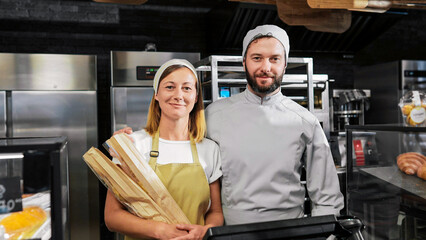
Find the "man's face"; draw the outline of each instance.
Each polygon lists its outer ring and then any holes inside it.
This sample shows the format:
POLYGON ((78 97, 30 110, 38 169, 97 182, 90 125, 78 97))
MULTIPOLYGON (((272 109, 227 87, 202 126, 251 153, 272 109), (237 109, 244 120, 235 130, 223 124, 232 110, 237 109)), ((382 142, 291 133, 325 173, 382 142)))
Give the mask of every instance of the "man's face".
POLYGON ((278 88, 280 87, 285 70, 285 66, 286 66, 284 49, 283 45, 276 39, 272 37, 266 37, 255 40, 249 44, 243 64, 244 64, 247 79, 249 87, 256 93, 264 95, 274 92, 278 88))

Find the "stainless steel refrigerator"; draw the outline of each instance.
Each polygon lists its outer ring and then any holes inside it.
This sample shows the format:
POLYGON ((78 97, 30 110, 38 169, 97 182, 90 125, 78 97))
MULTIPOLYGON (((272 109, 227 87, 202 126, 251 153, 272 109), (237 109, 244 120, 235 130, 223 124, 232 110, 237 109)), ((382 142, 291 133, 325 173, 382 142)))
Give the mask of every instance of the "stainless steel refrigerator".
POLYGON ((71 239, 99 239, 99 204, 98 181, 87 167, 82 159, 82 155, 92 146, 97 146, 97 109, 96 86, 96 57, 91 55, 32 54, 22 54, 0 53, 0 137, 37 137, 66 136, 69 141, 69 172, 70 220, 71 239))
POLYGON ((139 130, 145 126, 150 102, 153 95, 152 81, 157 70, 164 62, 174 58, 185 59, 192 63, 194 63, 200 60, 200 53, 168 52, 151 52, 129 51, 112 51, 111 54, 111 112, 112 132, 122 128, 128 126, 135 130, 139 130))

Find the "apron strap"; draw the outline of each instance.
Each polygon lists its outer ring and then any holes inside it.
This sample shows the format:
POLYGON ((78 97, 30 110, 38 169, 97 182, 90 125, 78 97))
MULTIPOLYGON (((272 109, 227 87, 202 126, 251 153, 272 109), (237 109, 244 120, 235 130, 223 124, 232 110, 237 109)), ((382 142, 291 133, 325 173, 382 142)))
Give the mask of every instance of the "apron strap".
POLYGON ((190 133, 190 140, 191 150, 193 161, 193 163, 197 164, 201 164, 199 162, 198 154, 195 142, 192 135, 190 133))
POLYGON ((149 165, 151 165, 151 166, 156 164, 157 159, 159 155, 159 150, 158 152, 159 146, 159 131, 158 129, 152 138, 152 148, 150 152, 150 158, 149 165))
MULTIPOLYGON (((159 146, 159 131, 158 129, 152 138, 152 148, 150 152, 150 157, 149 164, 155 171, 156 162, 157 164, 157 159, 159 155, 159 150, 158 152, 159 146)), ((199 164, 199 161, 198 154, 195 142, 192 135, 190 133, 190 142, 191 150, 193 161, 193 163, 199 164)))

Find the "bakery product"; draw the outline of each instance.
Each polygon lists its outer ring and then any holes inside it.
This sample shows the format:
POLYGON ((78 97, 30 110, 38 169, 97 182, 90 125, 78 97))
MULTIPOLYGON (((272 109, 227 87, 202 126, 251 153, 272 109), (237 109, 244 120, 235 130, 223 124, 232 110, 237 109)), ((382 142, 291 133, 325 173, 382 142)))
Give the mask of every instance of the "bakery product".
POLYGON ((424 165, 426 164, 426 157, 420 153, 414 152, 406 152, 408 153, 404 153, 397 156, 397 164, 400 170, 407 174, 412 175, 416 174, 419 168, 424 165))
POLYGON ((418 169, 417 174, 418 177, 424 179, 422 180, 426 180, 426 164, 424 164, 418 169))

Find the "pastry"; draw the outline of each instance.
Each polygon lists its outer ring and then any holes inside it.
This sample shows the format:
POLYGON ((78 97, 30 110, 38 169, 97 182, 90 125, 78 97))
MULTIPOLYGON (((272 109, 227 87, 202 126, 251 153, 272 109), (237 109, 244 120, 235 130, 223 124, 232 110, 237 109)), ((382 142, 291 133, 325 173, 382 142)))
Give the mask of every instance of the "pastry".
POLYGON ((426 180, 426 164, 424 164, 418 169, 417 174, 418 177, 424 179, 422 180, 426 180))
POLYGON ((419 153, 413 152, 407 152, 409 153, 400 154, 397 158, 397 164, 400 170, 407 174, 412 175, 416 174, 418 170, 422 165, 426 164, 426 157, 419 153))

